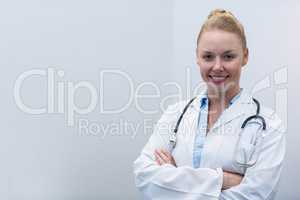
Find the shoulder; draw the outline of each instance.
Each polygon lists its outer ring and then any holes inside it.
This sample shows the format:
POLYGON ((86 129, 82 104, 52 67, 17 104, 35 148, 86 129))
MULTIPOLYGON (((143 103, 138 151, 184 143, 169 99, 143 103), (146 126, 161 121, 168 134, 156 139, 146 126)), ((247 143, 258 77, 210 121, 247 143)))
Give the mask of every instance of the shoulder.
POLYGON ((163 112, 161 116, 157 122, 156 125, 157 129, 161 129, 165 128, 170 129, 171 132, 170 125, 175 125, 176 121, 178 120, 181 113, 183 109, 184 105, 187 101, 180 101, 175 103, 174 103, 167 106, 167 108, 163 110, 163 112))
POLYGON ((190 107, 195 107, 199 106, 200 99, 203 98, 203 95, 197 95, 190 99, 182 100, 168 106, 168 107, 165 112, 168 113, 173 113, 171 114, 178 113, 182 113, 187 106, 190 107))
POLYGON ((168 106, 166 110, 166 112, 178 112, 183 111, 184 107, 188 104, 189 100, 183 100, 179 101, 168 106))
MULTIPOLYGON (((182 100, 175 103, 169 105, 163 112, 162 118, 165 120, 177 120, 183 112, 185 107, 188 105, 191 100, 192 99, 185 99, 187 100, 182 100)), ((191 104, 188 106, 195 106, 195 104, 197 100, 198 96, 196 97, 195 97, 191 104)))
POLYGON ((276 131, 283 132, 284 130, 283 123, 279 116, 278 115, 275 110, 269 107, 263 106, 261 106, 261 108, 260 115, 264 118, 266 122, 267 130, 272 131, 270 132, 276 131))
POLYGON ((166 109, 163 112, 163 116, 168 117, 174 118, 178 118, 181 113, 182 113, 185 106, 187 105, 188 101, 189 100, 183 100, 179 101, 175 103, 168 105, 166 109))
MULTIPOLYGON (((259 115, 264 118, 264 119, 266 123, 266 128, 267 132, 281 132, 281 133, 285 131, 284 128, 283 122, 279 116, 275 109, 269 107, 264 105, 263 101, 260 101, 259 99, 257 100, 260 105, 260 110, 259 115)), ((255 99, 251 93, 247 89, 244 94, 245 102, 249 101, 253 103, 250 104, 256 109, 257 107, 254 102, 253 100, 255 99)))

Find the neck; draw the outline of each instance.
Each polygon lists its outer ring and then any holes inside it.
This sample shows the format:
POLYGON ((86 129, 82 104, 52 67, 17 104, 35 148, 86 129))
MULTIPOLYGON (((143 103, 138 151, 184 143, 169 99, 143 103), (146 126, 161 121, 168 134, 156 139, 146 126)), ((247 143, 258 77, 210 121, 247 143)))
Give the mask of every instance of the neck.
POLYGON ((231 88, 230 88, 227 90, 223 88, 218 90, 212 89, 208 89, 208 98, 211 106, 216 107, 220 107, 220 106, 224 108, 228 107, 229 103, 230 103, 231 99, 239 93, 240 89, 239 85, 235 86, 237 87, 231 88))

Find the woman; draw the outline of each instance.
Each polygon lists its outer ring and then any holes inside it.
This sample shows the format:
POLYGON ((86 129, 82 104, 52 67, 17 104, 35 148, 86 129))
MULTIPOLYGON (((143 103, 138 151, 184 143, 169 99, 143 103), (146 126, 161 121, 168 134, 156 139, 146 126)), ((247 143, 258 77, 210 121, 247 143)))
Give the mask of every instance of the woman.
POLYGON ((137 159, 134 163, 135 182, 145 199, 196 199, 213 200, 217 199, 236 200, 265 200, 274 199, 276 193, 285 152, 285 138, 281 121, 273 111, 264 107, 257 108, 257 103, 249 93, 240 87, 241 68, 246 65, 248 60, 248 50, 243 26, 230 12, 223 10, 213 10, 203 25, 198 36, 196 53, 201 75, 207 86, 207 90, 195 98, 187 108, 178 127, 176 145, 170 148, 170 137, 173 133, 173 129, 185 107, 188 102, 180 102, 169 107, 159 121, 153 134, 137 159), (256 117, 246 123, 245 127, 241 128, 246 119, 252 115, 256 117), (255 114, 260 114, 259 118, 255 114))

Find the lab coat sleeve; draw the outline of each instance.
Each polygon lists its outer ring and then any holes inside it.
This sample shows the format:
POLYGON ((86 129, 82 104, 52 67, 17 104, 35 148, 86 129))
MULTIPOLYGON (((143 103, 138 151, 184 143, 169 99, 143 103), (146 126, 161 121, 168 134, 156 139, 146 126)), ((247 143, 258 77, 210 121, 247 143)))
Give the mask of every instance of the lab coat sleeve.
POLYGON ((222 191, 219 199, 222 200, 273 200, 277 191, 284 158, 285 154, 285 133, 283 127, 280 122, 280 126, 276 128, 272 128, 267 133, 264 139, 260 155, 256 164, 252 167, 248 168, 240 184, 227 190, 222 191))
POLYGON ((174 123, 176 123, 178 116, 178 110, 176 113, 176 105, 168 108, 157 124, 152 135, 139 156, 135 161, 133 166, 135 178, 135 184, 142 194, 144 199, 155 199, 166 200, 170 199, 174 200, 178 199, 201 200, 218 200, 221 191, 223 180, 223 172, 221 168, 216 169, 202 168, 195 169, 189 166, 183 166, 177 167, 167 164, 160 166, 155 162, 154 149, 161 148, 168 149, 169 141, 169 136, 172 130, 174 123))

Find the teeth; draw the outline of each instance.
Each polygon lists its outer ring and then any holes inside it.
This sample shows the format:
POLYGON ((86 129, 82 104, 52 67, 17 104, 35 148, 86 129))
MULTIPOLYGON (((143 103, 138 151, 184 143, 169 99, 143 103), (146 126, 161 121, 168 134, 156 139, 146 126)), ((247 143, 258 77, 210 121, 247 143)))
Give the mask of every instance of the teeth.
POLYGON ((214 76, 212 76, 213 79, 219 81, 223 80, 227 77, 214 76))

